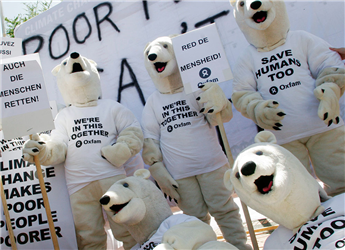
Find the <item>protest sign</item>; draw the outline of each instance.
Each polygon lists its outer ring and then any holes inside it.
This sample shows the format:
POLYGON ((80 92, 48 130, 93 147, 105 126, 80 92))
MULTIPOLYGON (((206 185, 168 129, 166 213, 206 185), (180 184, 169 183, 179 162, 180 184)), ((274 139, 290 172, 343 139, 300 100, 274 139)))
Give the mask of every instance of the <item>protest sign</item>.
POLYGON ((175 55, 179 69, 180 74, 184 85, 184 89, 187 94, 194 92, 198 90, 198 86, 207 82, 215 82, 219 83, 232 79, 232 73, 215 23, 202 28, 200 28, 172 38, 175 55))
POLYGON ((38 54, 33 54, 31 55, 23 56, 6 59, 1 61, 1 86, 0 93, 1 103, 0 116, 2 119, 2 127, 5 139, 9 139, 17 137, 31 134, 54 128, 53 118, 50 108, 38 54))
MULTIPOLYGON (((9 141, 1 140, 2 159, 0 167, 4 188, 4 192, 11 219, 11 223, 15 236, 18 249, 53 249, 53 245, 49 231, 48 222, 44 206, 36 168, 34 164, 27 163, 22 158, 22 154, 21 150, 7 151, 8 147, 21 145, 25 141, 21 138, 17 138, 9 141)), ((51 212, 54 223, 56 234, 59 241, 59 245, 61 249, 77 249, 76 239, 74 226, 70 203, 64 176, 64 169, 61 164, 56 166, 49 166, 42 168, 45 186, 50 200, 51 212)), ((3 213, 1 212, 0 221, 0 249, 11 249, 11 246, 3 213)), ((1 211, 4 211, 1 204, 1 211)))
POLYGON ((20 38, 16 38, 0 37, 0 59, 4 59, 5 58, 18 56, 22 55, 22 39, 20 38))

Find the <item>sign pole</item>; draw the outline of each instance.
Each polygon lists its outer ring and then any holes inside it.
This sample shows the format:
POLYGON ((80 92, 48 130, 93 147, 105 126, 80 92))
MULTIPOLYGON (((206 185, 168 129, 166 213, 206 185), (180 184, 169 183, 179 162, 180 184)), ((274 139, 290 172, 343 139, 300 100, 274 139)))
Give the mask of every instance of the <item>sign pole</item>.
POLYGON ((6 222, 7 227, 9 234, 11 245, 11 246, 13 250, 17 250, 15 239, 11 223, 11 221, 7 205, 7 202, 5 197, 3 185, 2 181, 2 177, 0 181, 1 185, 0 184, 1 192, 1 198, 4 211, 6 222))
POLYGON ((2 36, 5 37, 6 35, 5 25, 3 12, 2 1, 0 0, 0 10, 1 22, 2 32, 2 36))
MULTIPOLYGON (((2 181, 2 176, 0 176, 1 177, 0 181, 1 185, 0 184, 1 191, 0 193, 6 222, 7 227, 9 234, 11 244, 11 248, 14 250, 17 250, 16 243, 10 217, 7 205, 6 197, 5 196, 4 189, 2 181)), ((4 19, 3 12, 2 1, 0 0, 0 11, 2 32, 2 36, 5 37, 6 35, 4 19)))
MULTIPOLYGON (((224 146, 227 157, 231 168, 233 167, 234 161, 231 151, 226 134, 223 123, 219 112, 216 115, 216 121, 217 121, 221 136, 224 146)), ((258 244, 253 226, 248 209, 246 204, 241 201, 241 203, 244 214, 249 232, 252 243, 254 250, 259 250, 258 244)))
MULTIPOLYGON (((52 218, 50 206, 46 190, 42 172, 41 165, 38 156, 34 156, 35 166, 36 164, 37 174, 42 194, 44 206, 46 211, 47 218, 52 239, 54 247, 55 250, 59 250, 59 246, 54 225, 53 219, 52 218)), ((32 139, 32 135, 30 135, 30 139, 32 139)))

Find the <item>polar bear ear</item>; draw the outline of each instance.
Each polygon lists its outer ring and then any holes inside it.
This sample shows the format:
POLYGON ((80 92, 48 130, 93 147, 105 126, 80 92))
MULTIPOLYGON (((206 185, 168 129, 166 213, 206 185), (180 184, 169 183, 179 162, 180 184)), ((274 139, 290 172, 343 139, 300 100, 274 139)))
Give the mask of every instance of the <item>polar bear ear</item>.
POLYGON ((223 181, 225 185, 225 186, 228 190, 232 192, 234 188, 232 182, 231 183, 230 178, 232 171, 232 169, 228 169, 224 174, 223 181))
POLYGON ((90 59, 88 59, 89 62, 95 66, 97 66, 97 63, 94 61, 90 59))
POLYGON ((234 7, 236 3, 236 0, 230 0, 230 4, 234 7))
POLYGON ((56 66, 51 72, 55 77, 59 71, 61 67, 61 64, 60 64, 56 66))
POLYGON ((146 169, 139 169, 135 171, 134 174, 135 177, 141 177, 139 178, 149 179, 150 175, 150 171, 146 169))
POLYGON ((272 132, 268 131, 262 131, 260 132, 255 136, 254 141, 256 143, 264 142, 268 142, 274 144, 278 143, 277 142, 276 138, 272 132))

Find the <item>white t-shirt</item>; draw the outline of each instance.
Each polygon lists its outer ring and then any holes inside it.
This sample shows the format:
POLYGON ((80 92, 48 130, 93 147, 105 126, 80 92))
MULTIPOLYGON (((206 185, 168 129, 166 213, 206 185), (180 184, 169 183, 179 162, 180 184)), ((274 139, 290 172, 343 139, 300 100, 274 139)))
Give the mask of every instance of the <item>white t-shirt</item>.
POLYGON ((177 215, 172 215, 163 221, 157 230, 155 234, 153 234, 151 238, 147 241, 141 245, 140 244, 136 244, 135 246, 130 249, 133 250, 150 250, 154 249, 154 247, 161 243, 162 243, 163 236, 167 230, 171 228, 171 227, 181 223, 186 222, 197 220, 199 220, 195 217, 183 214, 175 214, 177 215))
POLYGON ((313 92, 315 88, 315 79, 323 69, 330 67, 344 68, 344 64, 338 55, 329 49, 330 45, 323 40, 311 34, 304 31, 289 31, 285 44, 269 52, 258 52, 253 46, 249 46, 244 53, 239 59, 234 71, 233 91, 258 91, 265 100, 272 99, 279 102, 279 108, 283 109, 286 114, 284 118, 281 122, 283 126, 280 131, 271 130, 276 136, 278 144, 284 144, 299 139, 326 131, 340 126, 344 124, 342 119, 338 125, 333 124, 328 127, 317 115, 319 100, 315 97, 313 92))
POLYGON ((122 174, 126 174, 123 166, 118 168, 113 165, 101 156, 101 151, 102 147, 115 143, 118 135, 121 131, 131 126, 140 127, 139 123, 136 119, 131 111, 117 102, 112 100, 98 100, 98 105, 93 107, 78 107, 72 106, 65 108, 59 112, 55 120, 55 129, 51 132, 52 140, 62 140, 68 146, 65 164, 65 170, 66 180, 69 192, 71 194, 89 184, 90 182, 122 174))
POLYGON ((325 249, 330 250, 341 249, 345 249, 345 194, 340 194, 321 204, 326 210, 318 216, 304 224, 294 236, 292 231, 280 225, 267 239, 264 246, 264 249, 318 249, 325 249))
POLYGON ((142 125, 145 138, 151 138, 160 141, 160 147, 163 157, 163 162, 170 173, 175 180, 210 172, 219 168, 227 163, 227 159, 220 146, 215 128, 209 125, 204 114, 200 113, 202 106, 197 103, 196 99, 198 95, 197 92, 186 95, 184 91, 173 94, 161 94, 156 90, 148 99, 143 111, 142 118, 142 125))

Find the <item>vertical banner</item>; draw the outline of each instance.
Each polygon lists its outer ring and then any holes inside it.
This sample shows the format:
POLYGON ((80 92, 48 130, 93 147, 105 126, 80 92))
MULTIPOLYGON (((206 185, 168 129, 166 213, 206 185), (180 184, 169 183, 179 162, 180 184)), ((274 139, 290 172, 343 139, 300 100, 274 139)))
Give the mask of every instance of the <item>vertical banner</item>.
MULTIPOLYGON (((0 144, 1 148, 2 159, 0 167, 4 188, 4 192, 11 219, 11 223, 16 240, 17 249, 53 249, 53 244, 52 242, 40 187, 35 165, 25 162, 22 158, 21 146, 25 141, 21 138, 6 141, 2 139, 0 144)), ((65 181, 64 170, 63 165, 42 167, 42 171, 44 178, 45 187, 50 201, 51 211, 56 233, 59 243, 60 249, 77 249, 76 239, 73 218, 70 205, 69 197, 65 181)), ((3 212, 1 212, 0 221, 0 250, 11 249, 11 244, 8 233, 3 212)), ((0 211, 4 211, 1 204, 0 211)))

